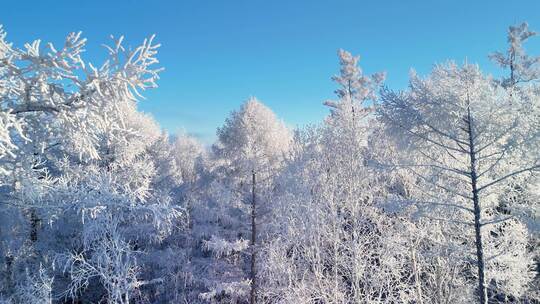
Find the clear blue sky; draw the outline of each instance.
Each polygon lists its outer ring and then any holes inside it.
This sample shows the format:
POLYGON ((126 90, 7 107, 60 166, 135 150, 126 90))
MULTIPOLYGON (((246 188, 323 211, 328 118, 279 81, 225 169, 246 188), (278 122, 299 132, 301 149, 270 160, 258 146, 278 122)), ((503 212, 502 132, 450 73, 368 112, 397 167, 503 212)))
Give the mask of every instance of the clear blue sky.
MULTIPOLYGON (((362 56, 361 65, 367 73, 385 70, 388 74, 387 85, 396 90, 407 85, 408 71, 412 67, 421 73, 427 73, 433 64, 450 59, 480 63, 485 72, 495 72, 495 67, 485 57, 489 52, 505 48, 505 37, 507 25, 527 20, 532 28, 540 31, 540 1, 461 0, 447 1, 416 1, 396 0, 378 1, 258 0, 122 1, 116 0, 100 1, 37 1, 3 0, 0 11, 0 22, 8 32, 8 39, 19 45, 35 38, 60 43, 68 32, 81 30, 89 40, 87 59, 96 62, 106 53, 99 45, 107 41, 109 34, 124 35, 129 44, 137 44, 146 36, 155 33, 162 46, 159 58, 165 70, 162 74, 158 89, 145 93, 148 99, 142 102, 140 108, 151 113, 171 134, 183 129, 209 143, 214 139, 216 127, 220 126, 227 115, 249 96, 256 96, 268 105, 292 127, 320 121, 327 112, 321 101, 332 97, 335 86, 329 78, 338 71, 336 51, 340 47, 362 56)), ((540 53, 540 37, 527 48, 533 53, 540 53)))

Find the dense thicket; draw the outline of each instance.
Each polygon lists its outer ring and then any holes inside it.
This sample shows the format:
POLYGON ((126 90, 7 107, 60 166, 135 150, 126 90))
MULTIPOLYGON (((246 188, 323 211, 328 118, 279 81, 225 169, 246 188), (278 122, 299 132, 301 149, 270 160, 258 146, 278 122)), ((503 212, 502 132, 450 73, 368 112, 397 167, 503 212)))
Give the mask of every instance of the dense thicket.
POLYGON ((385 73, 366 75, 358 65, 359 58, 343 50, 338 51, 340 72, 331 79, 337 84, 336 99, 323 102, 330 110, 324 121, 302 129, 291 130, 267 107, 253 97, 244 102, 217 131, 217 140, 210 148, 185 135, 168 136, 151 117, 136 109, 144 91, 158 86, 157 46, 151 37, 135 48, 124 47, 122 37, 105 47, 109 57, 100 67, 83 60, 85 41, 78 32, 69 35, 61 48, 35 41, 18 48, 10 44, 0 27, 0 303, 382 303, 539 303, 540 120, 540 57, 527 55, 522 43, 535 35, 525 23, 508 29, 508 50, 489 55, 502 69, 500 78, 484 74, 477 65, 449 62, 435 66, 427 76, 411 73, 409 87, 398 92, 383 86, 385 73))

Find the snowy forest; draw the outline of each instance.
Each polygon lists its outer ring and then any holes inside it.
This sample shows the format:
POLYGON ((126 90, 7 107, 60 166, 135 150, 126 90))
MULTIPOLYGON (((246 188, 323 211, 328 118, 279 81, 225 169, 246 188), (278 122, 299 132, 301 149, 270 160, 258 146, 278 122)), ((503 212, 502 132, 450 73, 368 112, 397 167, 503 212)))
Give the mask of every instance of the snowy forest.
POLYGON ((326 119, 308 126, 291 129, 256 97, 250 97, 225 118, 213 145, 205 145, 187 134, 167 134, 150 115, 137 109, 147 90, 158 89, 160 71, 158 45, 151 36, 137 46, 115 37, 102 51, 108 57, 99 65, 85 60, 86 39, 79 33, 70 33, 62 46, 36 40, 17 47, 0 27, 0 304, 116 303, 293 303, 297 304, 374 303, 540 303, 540 57, 527 52, 524 45, 537 34, 524 23, 508 27, 506 49, 486 54, 500 69, 496 76, 485 73, 478 64, 449 62, 435 64, 430 72, 421 76, 412 70, 407 87, 393 90, 385 85, 385 73, 363 74, 357 55, 339 49, 335 76, 327 75, 335 85, 335 100, 320 100, 318 106, 328 108, 326 119))

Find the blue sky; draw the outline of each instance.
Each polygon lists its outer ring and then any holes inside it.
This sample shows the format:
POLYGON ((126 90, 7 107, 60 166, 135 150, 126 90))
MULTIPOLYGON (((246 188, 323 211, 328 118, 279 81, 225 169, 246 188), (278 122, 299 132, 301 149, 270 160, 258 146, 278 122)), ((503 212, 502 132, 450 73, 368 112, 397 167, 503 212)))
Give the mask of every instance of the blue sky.
MULTIPOLYGON (((164 70, 157 89, 144 94, 148 98, 139 105, 142 110, 150 113, 171 133, 184 130, 209 144, 215 137, 215 129, 222 124, 228 114, 250 96, 256 96, 270 107, 291 126, 299 126, 320 121, 327 112, 321 101, 332 98, 335 86, 329 78, 338 71, 337 48, 343 48, 361 56, 361 65, 366 73, 386 71, 388 76, 386 83, 390 88, 399 89, 406 86, 410 67, 423 74, 429 72, 433 64, 451 59, 479 63, 486 72, 497 73, 497 68, 486 59, 489 52, 506 48, 505 34, 508 25, 527 20, 532 28, 540 31, 540 1, 486 1, 459 0, 449 1, 414 1, 306 0, 302 1, 258 0, 122 1, 63 1, 16 1, 4 0, 0 12, 0 22, 8 32, 8 39, 19 45, 38 38, 60 44, 67 33, 81 30, 89 42, 87 59, 98 63, 106 52, 99 46, 111 35, 126 35, 126 43, 137 44, 154 32, 162 46, 159 57, 164 70)), ((527 46, 531 53, 540 53, 540 37, 527 46)))

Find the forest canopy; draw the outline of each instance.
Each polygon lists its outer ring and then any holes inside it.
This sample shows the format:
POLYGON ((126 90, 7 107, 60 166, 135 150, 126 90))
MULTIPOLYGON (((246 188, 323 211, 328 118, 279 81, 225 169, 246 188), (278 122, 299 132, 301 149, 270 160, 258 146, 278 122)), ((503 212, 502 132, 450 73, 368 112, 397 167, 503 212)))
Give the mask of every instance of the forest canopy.
POLYGON ((227 117, 210 147, 185 134, 167 134, 152 117, 137 108, 147 90, 158 89, 160 71, 158 45, 151 36, 136 47, 127 47, 122 36, 102 48, 107 57, 100 66, 85 60, 86 39, 79 33, 70 33, 62 46, 35 40, 20 47, 10 43, 7 34, 0 26, 0 304, 31 303, 313 303, 540 303, 540 81, 540 57, 528 54, 523 44, 537 35, 524 23, 508 27, 508 48, 488 55, 500 69, 501 78, 484 73, 478 64, 437 63, 427 75, 411 73, 408 86, 397 91, 384 85, 385 72, 366 75, 359 65, 360 57, 339 49, 335 76, 328 75, 336 87, 334 100, 319 101, 329 111, 324 120, 307 127, 291 129, 256 97, 250 97, 227 117))

